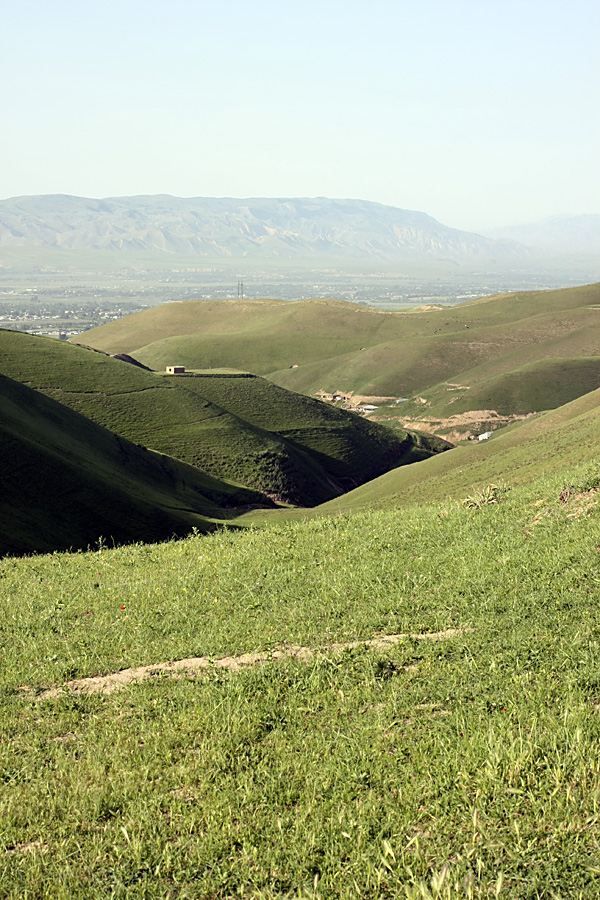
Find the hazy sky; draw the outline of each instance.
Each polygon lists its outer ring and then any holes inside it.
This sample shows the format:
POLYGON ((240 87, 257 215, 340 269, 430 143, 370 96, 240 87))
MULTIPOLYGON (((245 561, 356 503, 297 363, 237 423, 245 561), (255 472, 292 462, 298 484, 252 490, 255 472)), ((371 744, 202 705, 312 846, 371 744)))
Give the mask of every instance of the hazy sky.
POLYGON ((162 192, 182 196, 264 196, 360 198, 424 211, 451 226, 471 229, 528 221, 559 213, 600 213, 600 4, 595 0, 308 0, 291 5, 281 0, 145 0, 12 0, 0 15, 2 99, 0 197, 44 193, 65 193, 96 197, 162 192))

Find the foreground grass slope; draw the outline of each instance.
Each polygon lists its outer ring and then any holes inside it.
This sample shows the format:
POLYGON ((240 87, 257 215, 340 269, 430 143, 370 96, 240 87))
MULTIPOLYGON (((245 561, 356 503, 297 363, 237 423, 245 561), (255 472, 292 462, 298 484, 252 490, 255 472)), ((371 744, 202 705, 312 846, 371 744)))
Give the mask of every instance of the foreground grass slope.
POLYGON ((25 553, 87 547, 103 540, 109 543, 166 540, 175 535, 188 534, 195 526, 200 532, 214 528, 217 520, 229 519, 251 504, 265 503, 267 498, 238 486, 219 481, 184 464, 136 445, 105 429, 40 393, 0 374, 0 554, 25 553))
POLYGON ((350 898, 597 898, 600 888, 597 806, 600 801, 599 635, 600 461, 589 460, 586 469, 567 470, 506 493, 500 502, 468 510, 458 502, 365 513, 245 532, 209 535, 161 545, 0 562, 0 633, 5 652, 0 677, 0 810, 0 893, 7 898, 228 898, 232 896, 350 898), (157 677, 109 695, 65 692, 56 699, 36 700, 48 686, 129 666, 200 655, 218 656, 290 645, 322 648, 307 664, 289 659, 236 673, 215 668, 195 677, 157 677), (408 635, 381 653, 361 646, 341 653, 328 648, 333 641, 372 637, 380 632, 408 635), (413 637, 450 630, 435 641, 413 637))
MULTIPOLYGON (((175 303, 145 311, 85 333, 90 345, 112 352, 131 352, 147 366, 159 369, 176 361, 194 369, 229 365, 267 376, 282 387, 309 394, 322 388, 352 390, 362 394, 405 397, 441 386, 448 381, 472 388, 481 382, 485 398, 461 397, 461 402, 488 402, 495 410, 511 392, 510 383, 517 371, 540 360, 562 360, 562 369, 586 392, 598 387, 598 372, 590 365, 581 369, 578 360, 596 356, 600 342, 600 285, 591 285, 564 290, 497 295, 451 308, 417 312, 382 312, 339 301, 311 300, 292 303, 281 301, 190 301, 175 303)), ((534 396, 520 400, 526 412, 555 407, 568 399, 552 380, 539 380, 534 396)))
POLYGON ((125 438, 183 461, 215 477, 232 480, 291 503, 309 506, 325 501, 393 467, 430 455, 445 446, 442 442, 390 430, 324 404, 278 388, 256 378, 219 379, 219 383, 232 389, 220 391, 227 404, 221 406, 213 379, 174 378, 170 379, 90 350, 16 332, 0 331, 0 369, 6 374, 42 392, 125 438), (203 386, 209 393, 209 400, 203 393, 203 386))

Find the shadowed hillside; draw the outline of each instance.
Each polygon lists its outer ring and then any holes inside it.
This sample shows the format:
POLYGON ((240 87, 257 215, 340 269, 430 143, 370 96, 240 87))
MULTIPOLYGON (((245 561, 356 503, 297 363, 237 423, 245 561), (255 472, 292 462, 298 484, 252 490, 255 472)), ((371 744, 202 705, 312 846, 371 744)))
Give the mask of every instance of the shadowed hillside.
POLYGON ((266 429, 316 459, 323 468, 345 491, 376 476, 377 469, 393 468, 415 462, 447 449, 450 445, 436 437, 415 432, 393 432, 355 414, 351 414, 314 399, 285 390, 262 378, 245 374, 231 374, 227 375, 206 374, 174 377, 167 379, 183 385, 185 389, 200 395, 255 427, 266 429))
POLYGON ((223 483, 184 464, 136 445, 101 427, 61 404, 26 386, 0 375, 0 555, 84 548, 101 540, 107 543, 153 542, 187 534, 195 527, 200 531, 213 530, 216 520, 228 520, 250 504, 269 505, 266 498, 237 486, 223 483))
POLYGON ((170 379, 87 349, 15 332, 4 331, 0 333, 1 366, 4 373, 42 392, 128 439, 188 463, 216 477, 232 480, 296 505, 311 506, 331 498, 395 466, 446 448, 441 442, 419 438, 358 419, 353 415, 266 384, 261 388, 261 379, 237 379, 231 384, 253 387, 231 411, 205 398, 193 379, 170 379), (285 411, 289 434, 277 424, 285 411), (251 412, 258 405, 263 409, 261 421, 251 412))

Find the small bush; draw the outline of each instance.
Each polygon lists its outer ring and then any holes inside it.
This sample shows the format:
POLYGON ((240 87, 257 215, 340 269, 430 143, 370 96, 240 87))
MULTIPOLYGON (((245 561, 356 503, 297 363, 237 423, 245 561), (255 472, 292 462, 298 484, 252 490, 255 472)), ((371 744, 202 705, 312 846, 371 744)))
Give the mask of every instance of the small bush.
POLYGON ((480 509, 485 505, 503 502, 509 489, 506 485, 489 485, 488 486, 461 500, 463 507, 470 509, 480 509))

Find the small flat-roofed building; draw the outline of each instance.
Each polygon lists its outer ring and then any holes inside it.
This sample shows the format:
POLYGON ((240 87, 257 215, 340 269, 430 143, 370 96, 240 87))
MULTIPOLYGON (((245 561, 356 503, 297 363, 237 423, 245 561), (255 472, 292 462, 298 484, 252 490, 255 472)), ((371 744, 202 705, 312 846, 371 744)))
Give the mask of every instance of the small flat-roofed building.
POLYGON ((166 366, 166 374, 181 374, 185 373, 185 366, 166 366))

